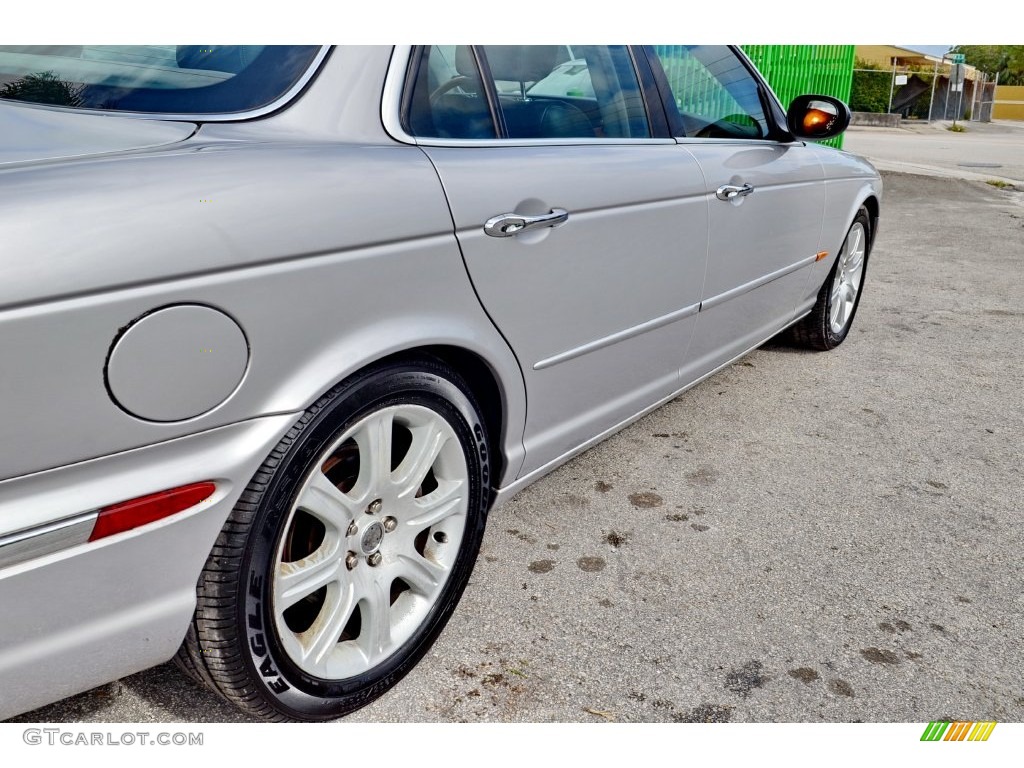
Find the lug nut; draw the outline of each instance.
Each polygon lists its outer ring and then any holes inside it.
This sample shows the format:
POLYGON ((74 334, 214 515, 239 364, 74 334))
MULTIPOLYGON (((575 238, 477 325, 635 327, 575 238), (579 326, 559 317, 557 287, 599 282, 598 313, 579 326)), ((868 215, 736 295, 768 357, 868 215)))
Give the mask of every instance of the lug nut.
POLYGON ((371 515, 376 514, 380 512, 382 508, 382 500, 376 499, 368 505, 366 512, 371 515))
POLYGON ((348 570, 353 570, 356 566, 358 562, 358 557, 355 552, 349 551, 346 555, 345 559, 345 563, 348 570))
POLYGON ((394 517, 388 516, 383 519, 383 524, 385 531, 389 533, 395 530, 397 526, 397 521, 394 517))
POLYGON ((355 536, 358 531, 358 527, 354 519, 349 525, 345 536, 350 537, 355 536))
POLYGON ((382 560, 382 556, 379 551, 371 554, 367 557, 367 561, 370 566, 375 567, 379 565, 382 560))

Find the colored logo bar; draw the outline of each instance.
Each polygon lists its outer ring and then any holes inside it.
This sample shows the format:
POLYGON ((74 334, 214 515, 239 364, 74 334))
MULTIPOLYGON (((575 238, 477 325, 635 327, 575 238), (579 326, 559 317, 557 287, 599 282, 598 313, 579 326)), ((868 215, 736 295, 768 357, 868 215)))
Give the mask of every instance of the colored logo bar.
POLYGON ((928 723, 921 737, 920 741, 987 741, 997 723, 993 721, 983 721, 979 722, 969 721, 934 721, 928 723))

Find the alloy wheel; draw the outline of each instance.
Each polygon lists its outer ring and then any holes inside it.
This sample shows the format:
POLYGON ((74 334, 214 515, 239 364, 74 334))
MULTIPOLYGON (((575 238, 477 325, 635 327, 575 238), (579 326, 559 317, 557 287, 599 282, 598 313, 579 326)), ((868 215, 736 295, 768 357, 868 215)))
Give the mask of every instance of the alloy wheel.
POLYGON ((864 226, 858 220, 853 226, 848 234, 838 258, 835 275, 831 289, 829 309, 829 325, 834 334, 840 335, 852 316, 862 281, 867 238, 864 226))
POLYGON ((439 414, 425 406, 405 404, 376 410, 345 431, 317 460, 296 495, 277 548, 272 581, 273 618, 285 653, 304 672, 321 679, 340 680, 367 672, 397 651, 428 618, 455 564, 466 525, 469 494, 468 465, 453 427, 439 414))

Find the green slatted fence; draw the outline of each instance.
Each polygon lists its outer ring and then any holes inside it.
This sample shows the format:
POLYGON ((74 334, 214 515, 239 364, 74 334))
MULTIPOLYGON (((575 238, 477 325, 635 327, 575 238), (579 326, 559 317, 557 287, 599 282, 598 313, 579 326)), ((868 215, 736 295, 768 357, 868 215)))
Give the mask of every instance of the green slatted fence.
POLYGON ((681 111, 703 116, 709 120, 745 112, 732 95, 719 84, 700 61, 690 55, 689 46, 655 46, 662 66, 670 83, 677 100, 677 105, 681 111))
MULTIPOLYGON (((848 103, 850 98, 854 61, 854 45, 744 45, 743 49, 767 80, 785 107, 797 96, 804 94, 818 94, 832 96, 848 103)), ((841 148, 843 135, 820 143, 841 148)))

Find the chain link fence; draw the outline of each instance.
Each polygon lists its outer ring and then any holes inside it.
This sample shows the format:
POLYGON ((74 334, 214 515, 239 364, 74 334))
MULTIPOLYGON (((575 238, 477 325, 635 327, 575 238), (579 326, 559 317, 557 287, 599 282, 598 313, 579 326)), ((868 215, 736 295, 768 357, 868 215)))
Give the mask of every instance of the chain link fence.
POLYGON ((997 81, 986 73, 977 72, 973 80, 964 79, 959 85, 949 74, 935 66, 932 70, 895 66, 889 69, 873 69, 858 67, 854 69, 849 104, 852 111, 885 114, 899 114, 904 120, 941 121, 954 120, 991 121, 997 81))

